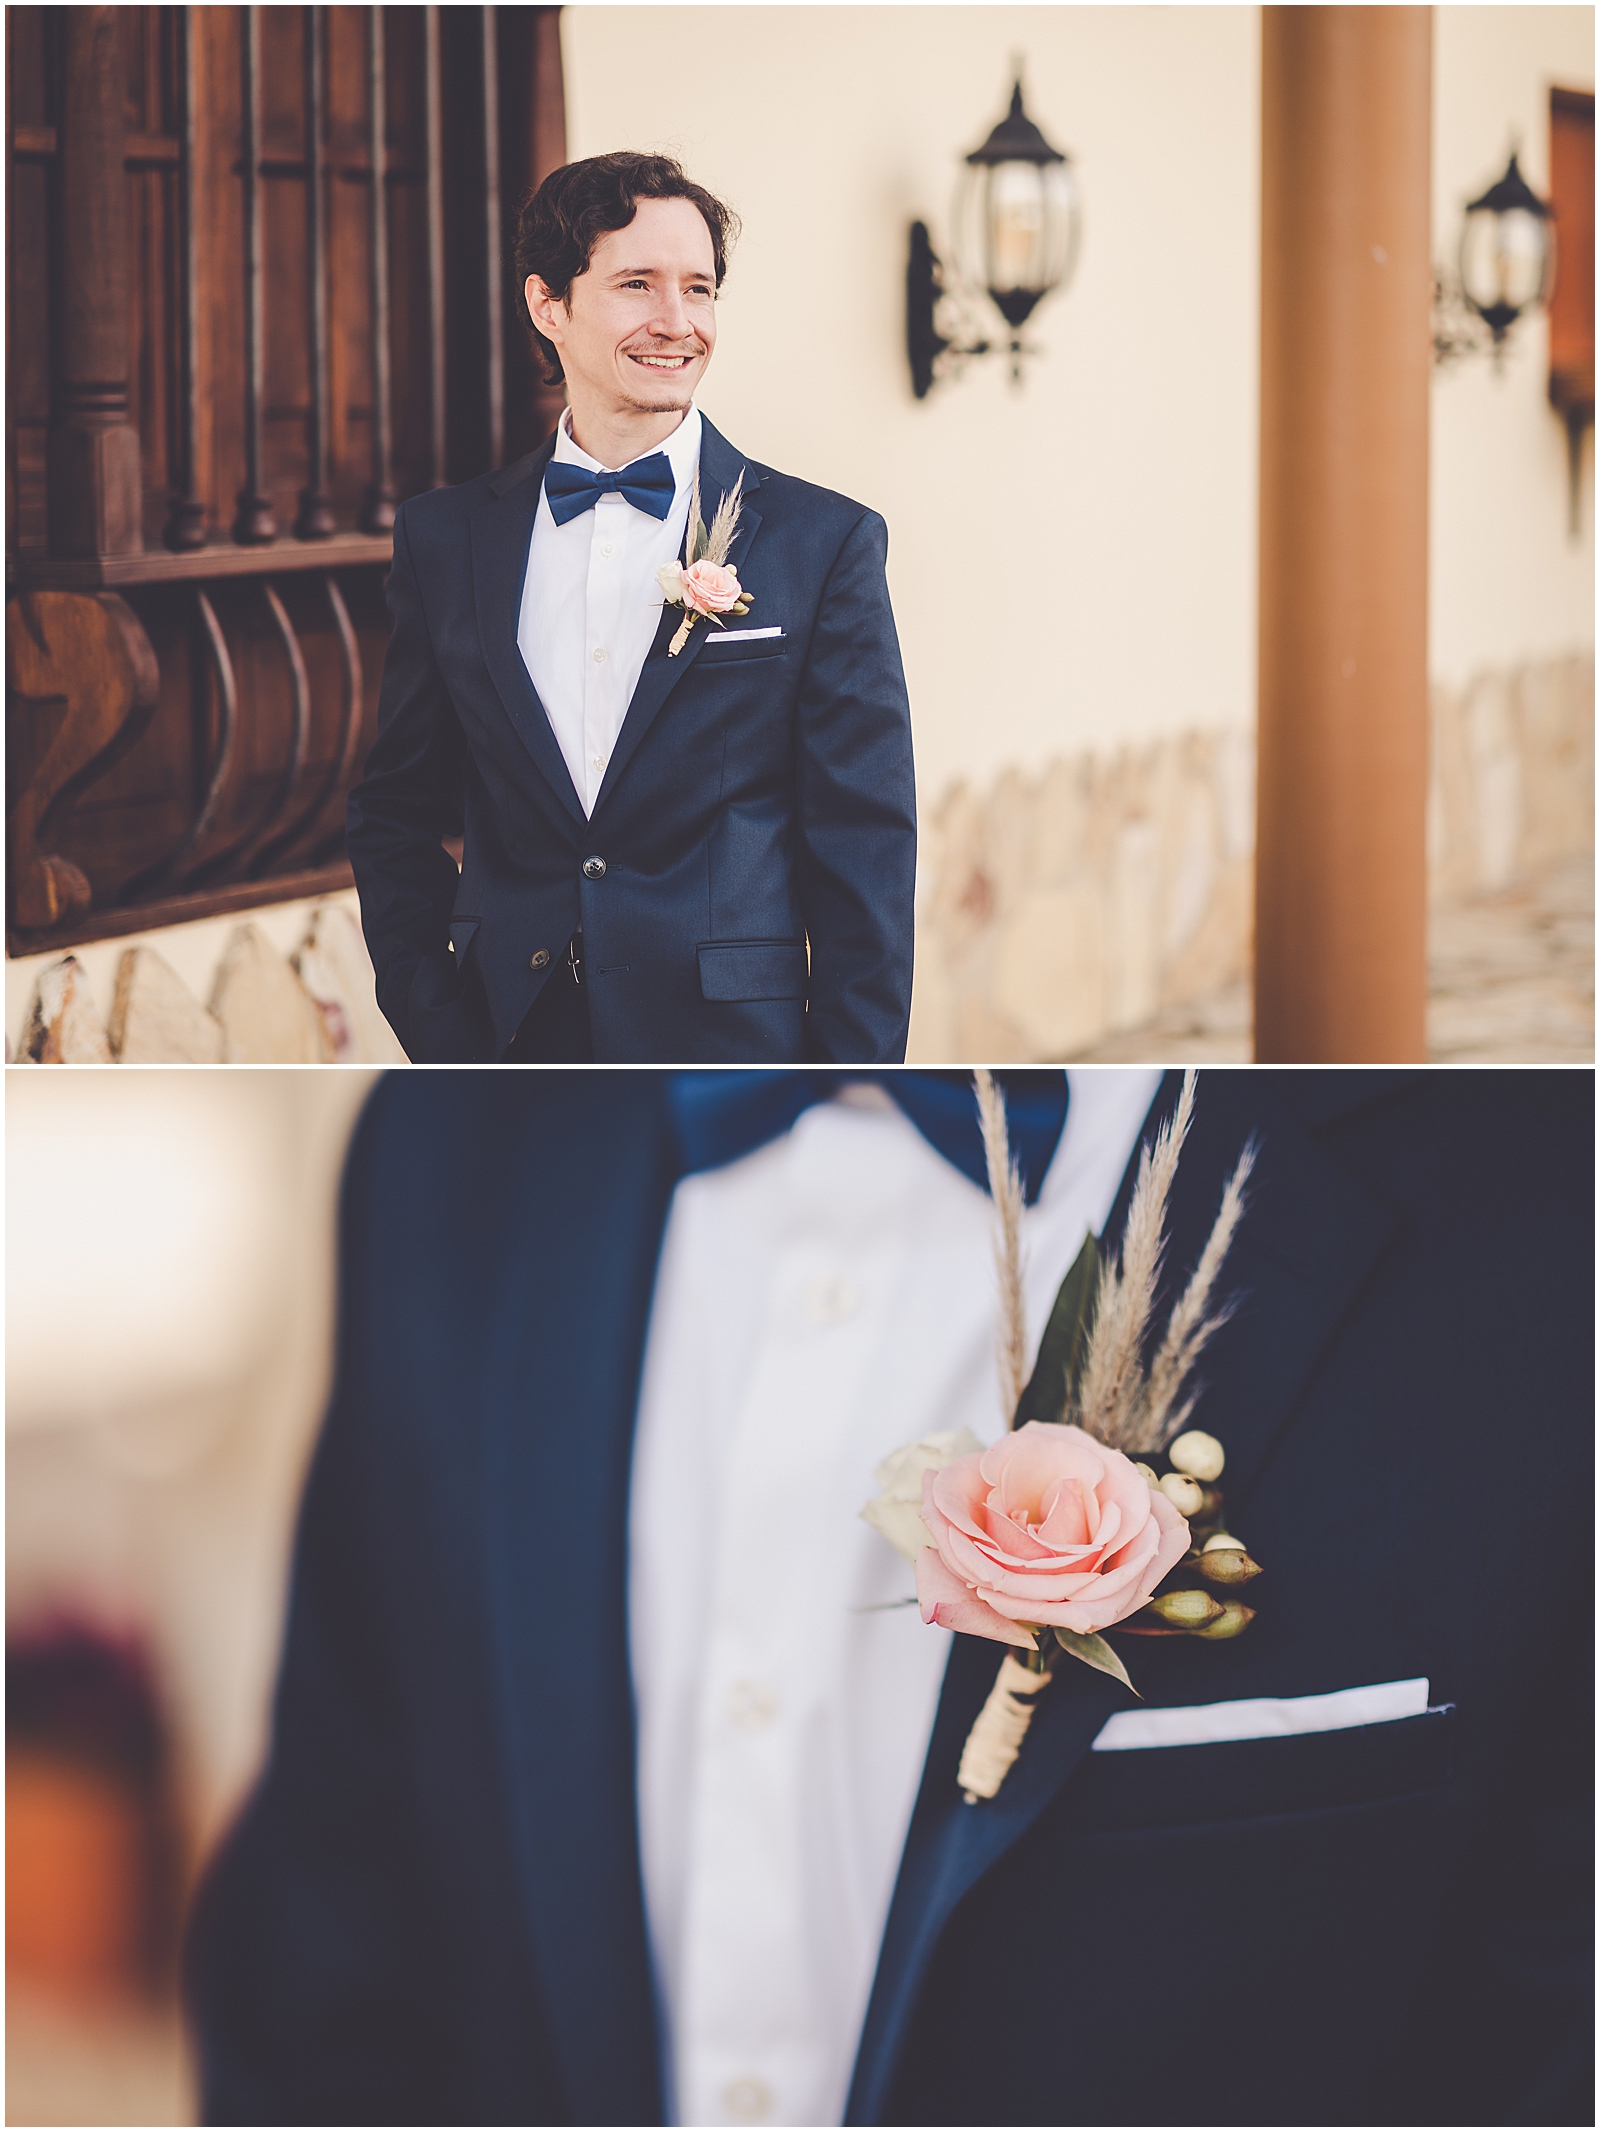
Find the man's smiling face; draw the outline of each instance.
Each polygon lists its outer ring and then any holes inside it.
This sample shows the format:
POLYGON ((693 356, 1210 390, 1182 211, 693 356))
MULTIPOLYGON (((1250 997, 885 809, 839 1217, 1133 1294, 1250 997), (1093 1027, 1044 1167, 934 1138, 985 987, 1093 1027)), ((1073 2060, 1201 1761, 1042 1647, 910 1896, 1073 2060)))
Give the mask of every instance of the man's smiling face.
POLYGON ((567 303, 553 301, 538 276, 529 276, 525 290, 533 320, 558 349, 578 431, 587 412, 605 421, 630 414, 661 415, 686 411, 716 341, 714 253, 708 225, 691 201, 675 199, 641 199, 627 228, 605 233, 595 243, 587 270, 574 279, 567 303))

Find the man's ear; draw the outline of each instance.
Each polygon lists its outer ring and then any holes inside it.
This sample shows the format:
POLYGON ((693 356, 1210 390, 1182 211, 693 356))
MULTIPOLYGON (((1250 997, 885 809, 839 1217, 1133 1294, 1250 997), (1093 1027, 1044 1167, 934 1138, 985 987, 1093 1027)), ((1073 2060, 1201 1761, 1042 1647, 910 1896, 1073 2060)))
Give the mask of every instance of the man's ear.
POLYGON ((526 279, 524 291, 526 305, 533 322, 540 332, 554 344, 559 345, 561 338, 561 327, 570 317, 570 307, 552 296, 547 286, 539 276, 530 274, 526 279))

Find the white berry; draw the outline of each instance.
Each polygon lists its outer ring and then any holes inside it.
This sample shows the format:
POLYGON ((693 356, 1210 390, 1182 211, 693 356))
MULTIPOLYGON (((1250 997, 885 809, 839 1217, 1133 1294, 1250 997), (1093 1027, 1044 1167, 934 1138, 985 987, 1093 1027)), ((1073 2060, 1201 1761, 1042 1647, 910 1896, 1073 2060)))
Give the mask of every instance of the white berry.
POLYGON ((1224 1469, 1225 1457, 1222 1445, 1212 1436, 1201 1430, 1189 1430, 1181 1434, 1170 1447, 1169 1456, 1175 1469, 1202 1483, 1214 1482, 1224 1469))

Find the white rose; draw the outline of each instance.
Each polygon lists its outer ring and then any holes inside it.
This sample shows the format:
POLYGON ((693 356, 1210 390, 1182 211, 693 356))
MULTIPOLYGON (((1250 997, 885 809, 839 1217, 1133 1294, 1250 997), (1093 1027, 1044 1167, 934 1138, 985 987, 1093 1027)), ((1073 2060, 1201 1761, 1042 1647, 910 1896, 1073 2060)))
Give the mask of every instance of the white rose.
POLYGON ((921 1477, 925 1470, 941 1470, 958 1458, 983 1450, 982 1444, 968 1428, 940 1432, 896 1449, 876 1468, 873 1478, 882 1492, 861 1509, 860 1516, 880 1532, 913 1565, 923 1549, 933 1543, 921 1515, 922 1492, 921 1477))
POLYGON ((658 568, 657 577, 667 603, 682 604, 682 573, 680 564, 676 561, 670 561, 658 568))

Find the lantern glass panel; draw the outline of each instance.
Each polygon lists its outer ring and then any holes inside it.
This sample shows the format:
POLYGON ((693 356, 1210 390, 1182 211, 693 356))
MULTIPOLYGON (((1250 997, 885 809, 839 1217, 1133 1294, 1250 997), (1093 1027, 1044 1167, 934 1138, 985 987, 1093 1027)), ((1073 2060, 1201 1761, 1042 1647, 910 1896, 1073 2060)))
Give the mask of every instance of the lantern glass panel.
POLYGON ((1547 221, 1522 207, 1497 212, 1480 208, 1468 213, 1463 230, 1460 263, 1461 285, 1469 300, 1482 311, 1500 305, 1517 312, 1547 296, 1553 258, 1552 233, 1547 221))
POLYGON ((1078 242, 1079 214, 1076 188, 1068 165, 1010 161, 992 165, 967 165, 962 171, 955 211, 956 261, 963 280, 998 294, 1024 290, 1039 296, 1065 283, 1074 268, 1078 242))

